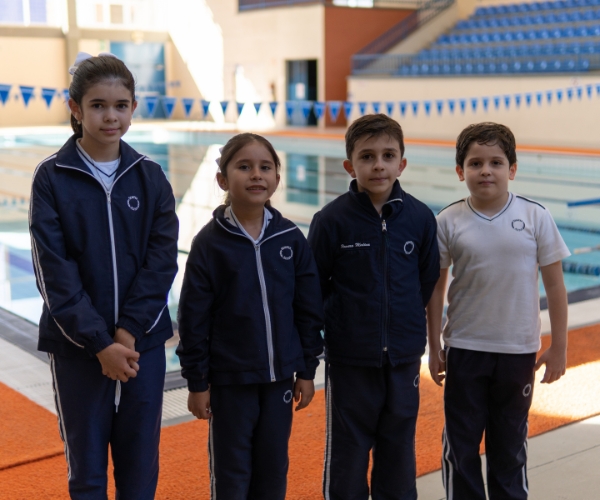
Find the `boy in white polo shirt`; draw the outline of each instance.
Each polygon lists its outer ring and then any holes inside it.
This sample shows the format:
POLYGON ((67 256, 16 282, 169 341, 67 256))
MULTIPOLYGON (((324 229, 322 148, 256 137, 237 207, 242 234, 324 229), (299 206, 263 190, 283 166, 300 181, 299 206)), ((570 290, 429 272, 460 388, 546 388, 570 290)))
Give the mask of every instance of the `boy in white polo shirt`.
POLYGON ((539 203, 509 192, 507 183, 515 178, 517 167, 515 139, 508 127, 493 123, 479 123, 465 128, 457 138, 456 170, 460 181, 465 181, 471 195, 446 207, 437 216, 441 274, 428 307, 429 366, 432 378, 439 385, 446 378, 444 397, 446 422, 443 437, 442 474, 448 500, 486 500, 479 448, 485 430, 485 438, 489 499, 526 499, 528 495, 526 466, 528 418, 535 370, 546 364, 542 383, 552 383, 565 374, 567 339, 567 296, 563 280, 561 260, 570 254, 549 212, 539 203), (536 354, 540 347, 538 267, 546 290, 551 326, 552 344, 536 361, 536 354), (448 294, 447 322, 443 331, 444 349, 441 348, 440 337, 444 297, 450 264, 453 277, 448 294))

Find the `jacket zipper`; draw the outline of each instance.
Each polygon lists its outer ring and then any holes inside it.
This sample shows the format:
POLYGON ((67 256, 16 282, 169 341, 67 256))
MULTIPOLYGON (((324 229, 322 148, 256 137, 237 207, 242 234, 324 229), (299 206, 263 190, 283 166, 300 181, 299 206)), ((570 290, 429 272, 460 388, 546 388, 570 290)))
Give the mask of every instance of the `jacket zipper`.
POLYGON ((383 268, 384 286, 384 312, 383 335, 383 351, 384 353, 388 351, 388 324, 389 320, 388 289, 388 274, 387 270, 388 266, 388 242, 387 225, 385 219, 382 219, 382 231, 384 243, 383 268))
MULTIPOLYGON (((258 244, 252 243, 255 249, 255 253, 260 286, 261 288, 261 297, 266 325, 266 334, 269 366, 270 378, 271 382, 275 382, 276 378, 274 368, 274 354, 272 328, 266 285, 260 250, 261 245, 270 239, 293 230, 297 230, 297 227, 293 227, 262 239, 258 244)), ((217 221, 221 227, 232 234, 248 239, 248 237, 244 235, 230 230, 224 226, 218 219, 217 221)))
MULTIPOLYGON (((106 189, 102 182, 92 174, 78 168, 56 165, 62 168, 77 170, 93 177, 101 186, 105 192, 107 197, 107 207, 109 223, 109 230, 111 242, 111 249, 113 268, 114 290, 114 312, 115 332, 118 319, 118 302, 119 298, 118 285, 118 279, 114 230, 112 211, 112 206, 111 193, 117 181, 129 170, 145 157, 142 156, 135 162, 125 169, 113 182, 110 189, 106 189)), ((116 382, 115 403, 116 411, 117 413, 121 397, 121 384, 118 379, 116 382)))
POLYGON ((255 245, 255 252, 262 299, 266 325, 267 344, 269 364, 271 383, 276 381, 274 370, 274 362, 272 330, 269 307, 268 306, 268 300, 266 288, 260 250, 260 243, 255 245))
POLYGON ((113 276, 115 292, 114 293, 114 316, 115 326, 118 319, 118 302, 119 298, 118 289, 118 280, 117 267, 116 252, 113 221, 111 193, 117 181, 129 170, 135 165, 145 158, 142 156, 128 167, 117 177, 115 179, 110 189, 107 190, 100 180, 99 180, 91 173, 81 169, 64 165, 56 165, 62 168, 76 170, 92 177, 100 184, 107 197, 107 208, 109 223, 109 229, 111 244, 111 252, 113 268, 113 276))

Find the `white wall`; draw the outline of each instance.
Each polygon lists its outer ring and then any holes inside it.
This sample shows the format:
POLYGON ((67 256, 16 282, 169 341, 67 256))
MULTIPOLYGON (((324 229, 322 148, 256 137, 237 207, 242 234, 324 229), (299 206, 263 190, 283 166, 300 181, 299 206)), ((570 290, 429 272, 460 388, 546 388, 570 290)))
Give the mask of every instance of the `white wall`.
POLYGON ((0 40, 0 83, 12 85, 10 97, 4 106, 0 105, 0 126, 47 125, 60 123, 69 119, 63 97, 55 97, 49 110, 41 96, 40 87, 55 88, 61 92, 64 88, 68 87, 70 81, 66 68, 65 41, 60 38, 8 37, 2 36, 0 40), (25 107, 18 88, 18 85, 35 86, 34 97, 30 100, 29 105, 25 107))
MULTIPOLYGON (((545 99, 540 107, 534 99, 530 107, 526 106, 524 99, 517 111, 513 100, 507 111, 501 103, 500 109, 496 111, 491 101, 486 114, 479 103, 477 111, 473 113, 469 102, 463 115, 457 107, 451 115, 446 104, 440 117, 433 103, 430 115, 426 116, 421 104, 417 117, 413 116, 412 110, 407 110, 405 117, 401 117, 397 101, 415 101, 466 98, 497 95, 501 96, 518 93, 552 90, 573 86, 600 83, 600 75, 562 76, 538 76, 516 77, 512 76, 425 78, 365 78, 351 77, 348 83, 353 102, 396 101, 396 106, 393 117, 401 123, 407 137, 446 140, 454 141, 461 130, 469 124, 485 121, 493 121, 503 123, 511 128, 520 144, 535 145, 552 145, 600 149, 600 99, 594 90, 592 99, 588 99, 585 90, 581 101, 575 97, 569 102, 565 94, 560 104, 555 97, 549 106, 545 99)), ((359 117, 356 108, 352 119, 359 117)))
MULTIPOLYGON (((324 7, 319 5, 313 5, 263 9, 237 12, 238 0, 204 0, 212 12, 213 18, 222 30, 223 63, 223 98, 242 102, 265 101, 272 101, 271 84, 275 85, 276 99, 281 102, 286 99, 286 60, 316 59, 318 68, 318 97, 324 96, 324 7)), ((240 126, 255 126, 255 111, 249 106, 244 111, 247 120, 241 120, 240 126)), ((261 109, 262 119, 260 123, 264 126, 272 125, 269 121, 270 110, 261 109)), ((277 113, 277 125, 285 124, 285 111, 282 106, 277 113)), ((232 120, 238 112, 234 109, 229 109, 227 114, 228 121, 232 120)), ((220 50, 218 44, 211 49, 220 50)))

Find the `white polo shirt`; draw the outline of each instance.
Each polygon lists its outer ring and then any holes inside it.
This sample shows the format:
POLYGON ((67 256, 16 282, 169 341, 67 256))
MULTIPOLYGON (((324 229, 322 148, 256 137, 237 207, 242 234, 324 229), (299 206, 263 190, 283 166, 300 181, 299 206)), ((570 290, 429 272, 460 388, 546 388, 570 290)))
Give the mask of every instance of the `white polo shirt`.
POLYGON ((539 312, 538 266, 546 266, 571 255, 549 212, 537 202, 509 193, 508 202, 501 211, 492 217, 477 212, 466 198, 448 206, 437 215, 438 238, 442 269, 452 266, 453 279, 449 287, 447 321, 443 331, 444 342, 447 346, 479 351, 520 354, 537 352, 540 347, 541 322, 539 312))

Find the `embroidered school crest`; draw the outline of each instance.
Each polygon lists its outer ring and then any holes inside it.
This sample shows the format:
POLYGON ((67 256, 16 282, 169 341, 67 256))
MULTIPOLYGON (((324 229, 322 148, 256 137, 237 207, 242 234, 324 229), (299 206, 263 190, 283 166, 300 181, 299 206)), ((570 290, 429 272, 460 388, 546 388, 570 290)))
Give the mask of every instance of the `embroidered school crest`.
POLYGON ((129 196, 127 200, 127 204, 129 208, 133 211, 137 211, 140 207, 140 202, 137 196, 129 196))

